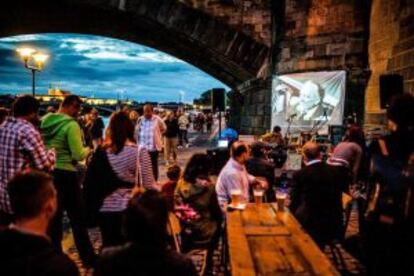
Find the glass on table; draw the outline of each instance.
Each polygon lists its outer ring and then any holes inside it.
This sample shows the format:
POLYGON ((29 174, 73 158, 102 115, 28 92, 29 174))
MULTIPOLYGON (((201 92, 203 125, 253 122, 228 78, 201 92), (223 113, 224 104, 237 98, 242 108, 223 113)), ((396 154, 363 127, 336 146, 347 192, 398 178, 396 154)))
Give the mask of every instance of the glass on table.
POLYGON ((230 191, 231 197, 231 205, 236 207, 237 206, 241 203, 242 192, 241 189, 233 189, 230 191))
POLYGON ((282 188, 276 188, 275 191, 275 195, 277 203, 278 209, 278 211, 284 211, 286 203, 287 196, 288 194, 286 189, 282 188))
POLYGON ((253 188, 254 201, 256 205, 256 206, 260 207, 263 202, 263 199, 264 191, 261 187, 257 186, 253 188))

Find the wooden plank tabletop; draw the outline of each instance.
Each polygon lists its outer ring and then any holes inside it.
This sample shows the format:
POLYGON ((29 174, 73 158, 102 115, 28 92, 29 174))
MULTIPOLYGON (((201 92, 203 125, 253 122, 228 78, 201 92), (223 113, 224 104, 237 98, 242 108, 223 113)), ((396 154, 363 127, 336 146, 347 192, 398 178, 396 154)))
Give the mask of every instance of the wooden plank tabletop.
POLYGON ((340 275, 328 259, 313 241, 287 209, 282 212, 278 212, 275 204, 265 203, 259 207, 254 204, 248 204, 245 210, 241 211, 236 210, 227 212, 227 230, 229 251, 232 275, 238 276, 261 275, 340 275))

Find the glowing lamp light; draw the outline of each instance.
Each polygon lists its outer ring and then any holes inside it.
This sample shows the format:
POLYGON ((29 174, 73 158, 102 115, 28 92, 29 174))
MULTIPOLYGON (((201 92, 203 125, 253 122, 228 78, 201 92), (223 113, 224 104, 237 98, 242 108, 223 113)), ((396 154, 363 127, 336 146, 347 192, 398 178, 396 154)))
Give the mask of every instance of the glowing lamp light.
POLYGON ((42 68, 45 62, 48 58, 49 56, 45 54, 41 53, 38 53, 33 55, 33 58, 37 65, 40 71, 41 69, 42 71, 42 68))
POLYGON ((25 68, 26 68, 31 71, 32 75, 32 93, 34 97, 35 95, 35 78, 36 72, 40 72, 42 69, 45 62, 49 57, 49 56, 43 53, 37 52, 37 50, 29 47, 23 47, 16 49, 17 52, 23 60, 25 68))
POLYGON ((24 48, 19 48, 16 50, 24 61, 25 62, 27 62, 29 59, 36 51, 35 49, 27 47, 22 47, 24 48))

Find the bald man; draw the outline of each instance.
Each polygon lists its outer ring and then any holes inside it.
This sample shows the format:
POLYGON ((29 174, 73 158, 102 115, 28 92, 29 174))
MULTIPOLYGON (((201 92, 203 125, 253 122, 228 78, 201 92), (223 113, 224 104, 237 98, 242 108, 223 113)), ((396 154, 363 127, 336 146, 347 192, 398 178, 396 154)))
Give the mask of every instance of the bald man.
POLYGON ((239 191, 241 195, 241 201, 245 202, 249 202, 249 189, 251 185, 259 185, 264 189, 268 189, 268 183, 265 181, 257 178, 247 172, 245 165, 250 156, 250 148, 245 142, 237 141, 231 145, 231 157, 221 171, 218 177, 216 187, 216 191, 219 203, 223 209, 226 204, 231 203, 231 192, 235 190, 239 191))
POLYGON ((319 146, 313 142, 307 142, 302 149, 305 167, 295 174, 291 194, 291 202, 290 209, 300 222, 304 228, 321 248, 328 243, 337 238, 342 234, 342 218, 341 187, 337 171, 333 169, 321 160, 321 155, 319 146))

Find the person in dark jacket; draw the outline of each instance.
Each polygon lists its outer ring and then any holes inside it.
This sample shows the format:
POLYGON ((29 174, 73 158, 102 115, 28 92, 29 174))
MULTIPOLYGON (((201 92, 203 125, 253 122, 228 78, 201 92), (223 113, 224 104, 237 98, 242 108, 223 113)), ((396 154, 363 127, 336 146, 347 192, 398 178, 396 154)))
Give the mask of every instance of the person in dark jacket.
POLYGON ((52 218, 55 214, 57 209, 57 193, 52 183, 53 179, 45 173, 38 171, 31 171, 17 174, 8 184, 11 205, 13 209, 15 218, 15 224, 11 224, 9 228, 0 232, 0 275, 12 275, 27 276, 31 275, 42 276, 60 275, 65 276, 75 276, 79 275, 77 268, 73 262, 65 255, 55 248, 47 235, 47 229, 52 218))
POLYGON ((170 112, 167 116, 166 121, 165 119, 166 130, 164 134, 164 155, 167 166, 169 165, 170 157, 171 154, 173 158, 173 162, 176 163, 177 157, 177 151, 178 141, 179 129, 178 120, 176 117, 174 112, 170 112))
POLYGON ((414 247, 414 204, 413 200, 414 186, 414 169, 412 161, 414 154, 414 97, 409 94, 404 94, 394 98, 387 111, 388 124, 390 129, 390 134, 370 144, 371 164, 371 189, 366 216, 366 224, 362 231, 366 245, 367 259, 367 275, 414 275, 414 265, 412 255, 412 251, 414 247))
POLYGON ((268 146, 265 142, 256 142, 252 144, 251 150, 252 152, 252 157, 247 161, 246 168, 248 173, 256 177, 265 177, 270 187, 266 191, 266 198, 268 202, 275 201, 275 195, 273 189, 275 182, 275 178, 274 174, 275 166, 266 158, 265 151, 268 146))
POLYGON ((104 123, 98 112, 95 108, 93 108, 90 115, 91 119, 90 131, 90 135, 92 142, 92 146, 94 149, 98 147, 97 146, 101 145, 103 141, 103 137, 104 123))
POLYGON ((291 193, 291 200, 290 209, 305 229, 319 246, 323 249, 325 245, 339 237, 342 233, 342 190, 341 192, 342 185, 337 183, 340 179, 336 176, 336 171, 326 164, 321 161, 321 156, 319 146, 313 142, 307 142, 303 148, 304 159, 306 166, 294 175, 291 193))
POLYGON ((167 225, 168 213, 167 203, 160 192, 153 190, 148 190, 141 194, 137 194, 131 199, 125 212, 124 229, 126 234, 127 242, 125 245, 105 249, 102 253, 95 272, 95 276, 118 275, 135 275, 148 276, 152 275, 163 276, 182 276, 180 275, 196 276, 197 272, 191 260, 167 248, 167 234, 166 229, 167 225))

